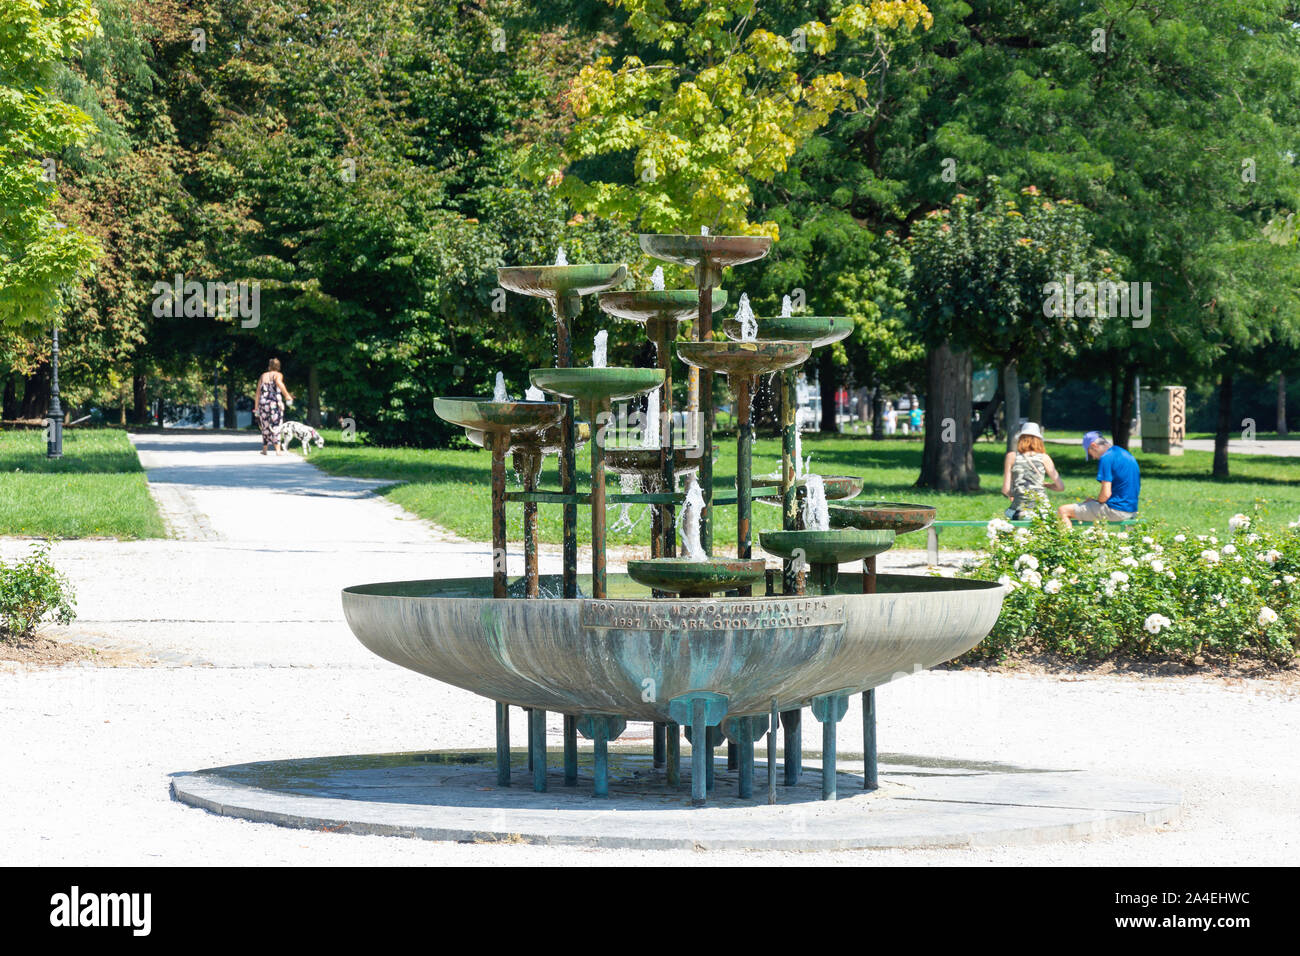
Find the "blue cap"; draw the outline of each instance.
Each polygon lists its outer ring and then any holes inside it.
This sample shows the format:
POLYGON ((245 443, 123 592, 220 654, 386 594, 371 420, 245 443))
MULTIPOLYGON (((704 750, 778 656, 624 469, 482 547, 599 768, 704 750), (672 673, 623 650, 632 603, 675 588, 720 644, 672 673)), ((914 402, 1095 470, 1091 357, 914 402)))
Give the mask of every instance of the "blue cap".
POLYGON ((1104 438, 1102 432, 1094 430, 1085 433, 1082 439, 1082 443, 1085 453, 1085 460, 1088 460, 1088 451, 1090 447, 1096 440, 1104 438))

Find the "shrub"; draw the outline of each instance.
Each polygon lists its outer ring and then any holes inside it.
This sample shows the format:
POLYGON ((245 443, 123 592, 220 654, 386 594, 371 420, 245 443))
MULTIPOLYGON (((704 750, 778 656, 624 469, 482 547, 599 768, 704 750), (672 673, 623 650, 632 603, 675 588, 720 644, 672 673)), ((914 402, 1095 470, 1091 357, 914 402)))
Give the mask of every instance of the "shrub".
POLYGON ((1065 531, 1050 509, 1035 511, 1029 528, 1015 528, 999 518, 990 524, 988 554, 972 569, 975 577, 999 581, 1009 588, 1000 619, 988 637, 968 657, 1001 659, 1011 651, 1037 649, 1072 657, 1098 658, 1111 655, 1192 659, 1200 655, 1231 658, 1245 653, 1280 662, 1293 660, 1300 640, 1300 606, 1295 599, 1297 578, 1300 574, 1300 521, 1284 532, 1255 531, 1252 517, 1233 515, 1225 532, 1155 529, 1140 524, 1116 531, 1102 524, 1065 531))
POLYGON ((0 559, 0 640, 13 643, 30 639, 43 623, 69 624, 75 619, 74 596, 70 587, 49 561, 49 543, 36 546, 27 558, 14 564, 7 564, 0 559))

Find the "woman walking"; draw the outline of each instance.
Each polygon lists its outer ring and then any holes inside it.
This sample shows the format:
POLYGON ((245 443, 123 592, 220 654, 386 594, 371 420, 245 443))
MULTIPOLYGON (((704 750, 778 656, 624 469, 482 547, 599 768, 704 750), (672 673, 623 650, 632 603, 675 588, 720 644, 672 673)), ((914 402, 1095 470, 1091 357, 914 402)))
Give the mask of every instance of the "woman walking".
POLYGON ((267 455, 268 445, 273 445, 277 455, 282 454, 278 431, 283 419, 284 407, 292 404, 292 396, 285 387, 280 369, 281 364, 278 358, 272 358, 268 365, 268 369, 259 379, 257 389, 257 414, 263 442, 262 455, 267 455))
POLYGON ((1050 456, 1046 454, 1041 432, 1037 423, 1027 422, 1021 428, 1016 441, 1016 451, 1006 453, 1002 494, 1012 500, 1012 504, 1005 512, 1007 518, 1012 520, 1027 519, 1030 511, 1046 504, 1045 483, 1048 477, 1052 479, 1051 489, 1064 492, 1064 485, 1050 456))

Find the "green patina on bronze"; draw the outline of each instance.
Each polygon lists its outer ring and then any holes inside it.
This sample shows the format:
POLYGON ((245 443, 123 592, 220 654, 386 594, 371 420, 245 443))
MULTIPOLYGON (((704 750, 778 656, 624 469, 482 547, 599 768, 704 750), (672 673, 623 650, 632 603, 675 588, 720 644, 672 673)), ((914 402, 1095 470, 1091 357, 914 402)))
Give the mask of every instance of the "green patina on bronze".
MULTIPOLYGON (((656 448, 606 448, 606 465, 612 473, 646 476, 659 474, 661 466, 661 449, 656 448)), ((674 448, 672 458, 673 473, 678 476, 688 474, 698 469, 700 465, 701 455, 699 448, 674 448)))
POLYGON ((620 263, 595 263, 567 265, 533 265, 497 268, 498 281, 502 288, 521 294, 554 299, 569 296, 580 296, 612 289, 627 278, 627 266, 620 263))
POLYGON ((651 390, 662 383, 664 376, 662 369, 626 368, 554 368, 534 369, 529 372, 531 384, 555 395, 588 403, 627 399, 651 390))
POLYGON ((760 545, 768 552, 783 558, 793 559, 799 552, 809 564, 840 564, 881 554, 893 546, 895 532, 888 530, 835 529, 826 531, 806 529, 761 532, 760 545))
POLYGON ((563 405, 557 402, 497 401, 479 398, 453 397, 435 397, 434 402, 435 413, 449 423, 474 430, 524 434, 537 431, 560 421, 564 411, 563 405))
POLYGON ((686 558, 661 558, 627 562, 628 575, 635 581, 650 588, 683 595, 704 596, 721 591, 732 590, 759 582, 764 576, 765 562, 760 559, 711 558, 704 560, 693 560, 686 558))
MULTIPOLYGON (((657 324, 692 322, 698 314, 698 291, 694 289, 678 290, 637 290, 606 292, 599 295, 598 303, 601 310, 618 318, 647 325, 647 334, 654 341, 648 327, 657 324)), ((727 301, 727 293, 721 289, 714 289, 711 298, 711 308, 714 313, 723 308, 727 301)), ((674 336, 677 330, 675 326, 670 326, 674 336)))
POLYGON ((831 525, 836 528, 851 528, 863 530, 891 530, 897 535, 926 529, 934 522, 936 515, 935 507, 897 502, 852 500, 837 503, 828 507, 831 525))
MULTIPOLYGON (((856 324, 851 317, 805 316, 778 316, 774 317, 756 317, 758 340, 801 341, 816 348, 842 340, 852 333, 856 324)), ((723 330, 730 339, 739 340, 741 336, 741 325, 735 318, 724 320, 723 330)))
POLYGON ((721 342, 706 341, 677 343, 678 354, 686 364, 705 370, 726 374, 734 393, 736 383, 733 379, 750 378, 798 365, 807 360, 811 353, 809 344, 796 342, 758 341, 741 342, 731 341, 721 342))

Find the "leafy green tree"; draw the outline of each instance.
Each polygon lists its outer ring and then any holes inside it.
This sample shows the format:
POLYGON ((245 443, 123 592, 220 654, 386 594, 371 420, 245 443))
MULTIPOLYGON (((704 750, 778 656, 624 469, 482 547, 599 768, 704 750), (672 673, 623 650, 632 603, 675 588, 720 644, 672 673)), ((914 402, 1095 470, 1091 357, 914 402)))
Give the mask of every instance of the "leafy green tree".
POLYGON ((25 0, 0 0, 0 155, 0 325, 18 326, 29 332, 48 325, 60 307, 59 286, 74 282, 93 265, 99 251, 94 241, 73 227, 58 221, 55 215, 57 164, 66 148, 85 141, 91 130, 90 120, 80 109, 51 95, 47 86, 58 64, 72 55, 76 44, 94 35, 98 25, 90 0, 36 3, 25 0))

